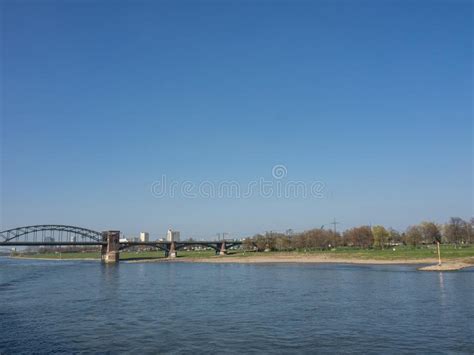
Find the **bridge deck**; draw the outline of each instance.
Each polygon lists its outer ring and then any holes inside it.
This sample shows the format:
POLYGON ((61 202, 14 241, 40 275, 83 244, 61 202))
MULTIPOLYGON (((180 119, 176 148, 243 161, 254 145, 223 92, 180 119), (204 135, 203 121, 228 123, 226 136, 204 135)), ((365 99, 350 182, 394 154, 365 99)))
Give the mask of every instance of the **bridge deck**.
MULTIPOLYGON (((98 242, 94 241, 88 242, 76 241, 78 242, 56 241, 41 242, 18 241, 11 241, 7 242, 0 242, 0 246, 90 246, 107 245, 107 242, 98 242)), ((174 242, 180 246, 187 245, 191 246, 198 245, 207 246, 211 244, 219 244, 225 242, 226 244, 237 245, 243 244, 239 241, 191 241, 193 242, 185 241, 180 242, 174 242)), ((149 246, 164 245, 168 246, 172 243, 168 241, 157 241, 155 242, 122 242, 118 244, 125 246, 149 246)))

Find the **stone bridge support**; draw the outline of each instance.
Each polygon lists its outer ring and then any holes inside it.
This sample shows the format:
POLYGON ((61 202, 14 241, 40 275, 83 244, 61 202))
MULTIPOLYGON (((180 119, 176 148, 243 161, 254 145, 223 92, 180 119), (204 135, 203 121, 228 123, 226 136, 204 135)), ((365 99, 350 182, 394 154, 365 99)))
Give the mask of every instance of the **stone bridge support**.
POLYGON ((222 242, 220 246, 219 255, 225 255, 227 254, 226 243, 224 242, 222 242))
POLYGON ((101 260, 106 263, 115 263, 119 261, 119 254, 120 256, 119 249, 120 246, 119 241, 120 235, 120 231, 107 231, 102 233, 103 241, 107 241, 107 245, 102 245, 101 252, 101 260))
POLYGON ((170 245, 168 255, 166 255, 170 258, 176 258, 177 256, 176 244, 173 240, 170 245))

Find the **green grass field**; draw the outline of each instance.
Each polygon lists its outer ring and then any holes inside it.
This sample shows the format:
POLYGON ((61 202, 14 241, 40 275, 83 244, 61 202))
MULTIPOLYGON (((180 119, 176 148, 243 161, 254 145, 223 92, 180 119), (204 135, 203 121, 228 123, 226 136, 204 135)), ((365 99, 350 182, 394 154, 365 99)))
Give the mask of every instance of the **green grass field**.
MULTIPOLYGON (((283 252, 257 252, 238 250, 230 250, 228 257, 254 257, 263 256, 268 257, 274 255, 322 255, 333 256, 338 258, 359 259, 392 260, 411 260, 431 258, 437 258, 436 246, 432 245, 417 248, 406 246, 402 246, 380 250, 381 249, 359 249, 344 247, 338 248, 331 250, 303 250, 283 252)), ((30 254, 16 255, 30 258, 59 259, 100 259, 99 252, 70 252, 66 253, 52 253, 30 254)), ((441 245, 441 252, 442 259, 467 258, 474 257, 474 246, 462 247, 457 247, 450 245, 441 245)), ((164 251, 145 251, 141 252, 121 251, 120 256, 121 261, 122 260, 164 259, 164 251)), ((215 257, 215 250, 188 251, 180 250, 178 253, 178 258, 189 259, 199 259, 215 257)))
MULTIPOLYGON (((334 257, 364 259, 394 260, 413 259, 437 258, 437 250, 435 245, 420 247, 417 248, 409 246, 399 246, 391 248, 382 249, 358 249, 346 247, 337 248, 332 250, 307 250, 309 251, 300 250, 286 253, 291 255, 296 254, 311 255, 316 254, 333 255, 334 257)), ((443 259, 448 259, 470 257, 474 257, 474 246, 462 247, 455 247, 451 245, 441 245, 441 255, 443 259)), ((263 253, 267 255, 276 254, 283 254, 278 252, 263 253)))

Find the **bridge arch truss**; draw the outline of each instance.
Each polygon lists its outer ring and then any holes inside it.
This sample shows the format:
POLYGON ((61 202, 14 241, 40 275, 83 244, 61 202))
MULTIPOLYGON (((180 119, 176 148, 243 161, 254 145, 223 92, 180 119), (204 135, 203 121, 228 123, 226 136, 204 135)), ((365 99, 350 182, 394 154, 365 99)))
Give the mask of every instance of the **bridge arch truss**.
POLYGON ((50 225, 35 225, 20 227, 3 231, 0 232, 0 245, 15 245, 22 244, 27 245, 31 243, 41 243, 45 245, 64 244, 92 244, 99 245, 104 244, 102 233, 97 231, 76 226, 60 225, 50 225))

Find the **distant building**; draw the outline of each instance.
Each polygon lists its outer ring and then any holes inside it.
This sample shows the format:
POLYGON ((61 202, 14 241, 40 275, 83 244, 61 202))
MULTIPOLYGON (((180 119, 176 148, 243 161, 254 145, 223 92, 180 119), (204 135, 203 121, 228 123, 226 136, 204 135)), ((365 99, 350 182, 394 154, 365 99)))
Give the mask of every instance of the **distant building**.
POLYGON ((169 242, 175 241, 176 242, 180 241, 180 232, 178 231, 174 231, 170 229, 168 229, 166 240, 169 242))
POLYGON ((140 242, 149 242, 149 233, 147 232, 140 232, 140 242))
POLYGON ((129 236, 127 237, 123 237, 122 239, 127 241, 125 242, 136 242, 140 241, 139 238, 140 237, 129 236))

